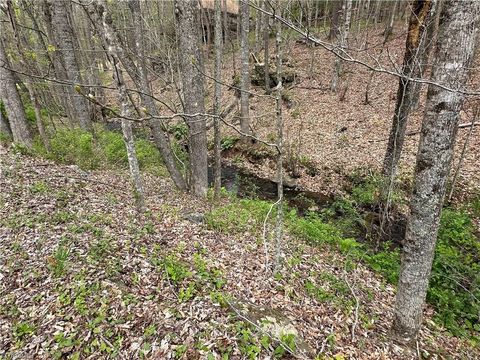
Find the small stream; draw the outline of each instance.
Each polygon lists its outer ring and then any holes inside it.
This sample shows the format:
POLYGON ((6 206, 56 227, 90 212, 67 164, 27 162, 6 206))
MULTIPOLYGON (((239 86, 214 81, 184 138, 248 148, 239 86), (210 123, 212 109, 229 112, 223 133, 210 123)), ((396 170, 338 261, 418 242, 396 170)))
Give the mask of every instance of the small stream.
MULTIPOLYGON (((235 194, 241 198, 258 198, 264 200, 277 201, 277 182, 270 179, 263 178, 232 165, 222 165, 222 177, 221 181, 222 185, 226 190, 235 194)), ((333 198, 318 192, 309 191, 295 186, 291 186, 284 184, 284 198, 290 206, 296 209, 302 215, 309 211, 317 211, 328 206, 333 202, 333 198)), ((213 169, 209 167, 209 183, 213 184, 213 169)))
MULTIPOLYGON (((277 201, 277 182, 270 179, 260 177, 253 173, 239 168, 234 165, 225 165, 222 166, 222 177, 221 181, 222 185, 226 190, 235 194, 240 198, 257 198, 262 200, 277 201)), ((321 193, 307 190, 286 184, 284 186, 284 198, 290 207, 296 209, 298 214, 303 216, 310 212, 316 212, 328 207, 334 202, 334 198, 321 193)), ((376 208, 365 207, 360 209, 363 218, 364 224, 358 228, 359 232, 356 237, 359 241, 364 242, 368 240, 375 230, 379 228, 380 222, 380 216, 376 208)), ((384 231, 382 237, 391 241, 395 244, 401 246, 404 238, 406 225, 406 219, 403 215, 391 221, 384 231)), ((213 168, 209 167, 208 176, 210 185, 213 185, 213 168)))

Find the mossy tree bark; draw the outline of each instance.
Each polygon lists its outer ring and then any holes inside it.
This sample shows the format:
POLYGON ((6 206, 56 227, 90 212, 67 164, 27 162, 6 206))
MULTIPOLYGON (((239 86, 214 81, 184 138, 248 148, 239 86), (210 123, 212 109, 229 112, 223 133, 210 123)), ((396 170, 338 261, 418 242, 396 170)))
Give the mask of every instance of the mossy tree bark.
MULTIPOLYGON (((410 215, 407 226, 401 262, 401 268, 394 311, 392 330, 393 336, 402 343, 410 343, 414 342, 421 326, 422 316, 433 259, 441 212, 444 199, 447 179, 450 170, 459 116, 464 100, 464 95, 458 92, 451 92, 434 85, 429 85, 425 110, 416 162, 414 186, 410 207, 410 215)), ((466 85, 474 52, 478 23, 480 16, 480 3, 472 0, 461 1, 457 0, 447 0, 444 4, 440 19, 438 40, 432 74, 432 82, 447 85, 454 89, 461 89, 466 85)))
POLYGON ((189 157, 191 176, 191 182, 190 186, 193 193, 198 196, 205 196, 208 188, 207 165, 207 148, 206 125, 205 114, 204 95, 204 78, 202 72, 203 65, 199 43, 198 18, 199 12, 197 0, 175 0, 175 7, 176 25, 177 39, 179 43, 180 65, 185 113, 196 116, 187 116, 185 120, 189 130, 189 157))

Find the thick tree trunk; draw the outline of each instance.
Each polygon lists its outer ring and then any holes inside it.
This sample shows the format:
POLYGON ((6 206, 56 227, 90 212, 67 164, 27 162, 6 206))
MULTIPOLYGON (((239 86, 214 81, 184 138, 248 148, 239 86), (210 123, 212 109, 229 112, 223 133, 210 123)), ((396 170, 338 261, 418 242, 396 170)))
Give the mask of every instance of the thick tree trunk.
MULTIPOLYGON (((124 50, 120 47, 115 46, 116 43, 113 28, 109 25, 111 21, 108 17, 106 10, 106 3, 102 0, 97 0, 99 16, 102 20, 105 40, 108 46, 108 53, 112 61, 113 69, 113 76, 118 92, 118 99, 121 105, 121 115, 124 117, 131 117, 130 105, 118 55, 124 50)), ((124 119, 121 120, 122 126, 122 131, 127 153, 128 162, 131 176, 134 187, 134 192, 137 209, 142 212, 144 208, 144 190, 137 159, 132 128, 130 120, 124 119)))
POLYGON ((2 39, 0 39, 0 99, 3 101, 8 118, 11 131, 14 141, 28 147, 32 147, 33 140, 32 135, 29 129, 23 105, 17 89, 15 80, 13 74, 10 70, 10 66, 3 43, 2 39))
MULTIPOLYGON (((241 69, 240 86, 241 90, 240 111, 241 116, 240 125, 242 133, 246 134, 250 134, 249 104, 250 77, 249 56, 249 14, 250 14, 248 2, 240 1, 240 27, 241 35, 240 33, 241 69)), ((249 140, 246 136, 245 141, 249 140)))
MULTIPOLYGON (((465 96, 457 92, 450 92, 434 85, 429 85, 426 109, 423 121, 420 141, 417 155, 414 186, 410 207, 410 215, 407 226, 401 264, 400 278, 398 283, 392 331, 395 338, 403 343, 413 343, 421 326, 422 314, 431 269, 448 174, 450 170, 459 115, 465 96)), ((473 57, 480 10, 480 3, 476 1, 462 1, 446 0, 441 15, 438 40, 432 76, 432 82, 444 84, 454 89, 463 88, 467 82, 469 69, 473 57)))
MULTIPOLYGON (((391 178, 395 177, 398 164, 403 146, 408 118, 412 105, 415 83, 404 78, 400 78, 397 94, 395 111, 386 152, 383 164, 383 172, 384 176, 391 178)), ((412 13, 410 17, 402 72, 405 77, 411 77, 419 75, 418 66, 421 56, 420 51, 420 47, 422 40, 426 33, 427 25, 432 19, 436 0, 417 0, 413 2, 412 13)))
MULTIPOLYGON (((52 5, 49 0, 44 0, 42 3, 42 14, 47 35, 48 45, 43 42, 43 47, 45 52, 49 57, 55 74, 55 78, 59 80, 68 81, 68 79, 60 52, 56 50, 60 48, 60 47, 55 38, 53 21, 52 8, 51 10, 52 5)), ((73 93, 70 86, 64 85, 58 87, 56 93, 59 103, 63 109, 64 112, 69 121, 69 126, 72 128, 77 120, 75 112, 73 108, 73 100, 70 98, 73 93)), ((34 14, 31 14, 32 22, 36 25, 36 18, 34 14)), ((36 28, 40 34, 40 29, 37 23, 36 28)), ((39 40, 44 38, 40 35, 39 40)))
MULTIPOLYGON (((188 114, 205 114, 204 95, 204 79, 201 70, 203 66, 199 45, 197 16, 199 12, 197 0, 175 0, 175 6, 176 23, 177 38, 179 42, 180 63, 183 91, 183 96, 185 111, 188 114)), ((203 115, 189 116, 185 119, 189 129, 189 141, 191 181, 191 189, 193 193, 199 196, 205 196, 208 188, 207 165, 207 152, 206 121, 203 115)))
MULTIPOLYGON (((221 0, 215 0, 214 4, 215 30, 215 40, 214 44, 215 54, 215 92, 214 97, 215 115, 218 116, 221 114, 221 81, 222 59, 222 51, 223 47, 222 38, 222 21, 221 0)), ((221 142, 220 119, 216 117, 214 120, 214 190, 215 198, 218 199, 220 194, 221 186, 221 142)))
POLYGON ((72 86, 68 87, 69 94, 72 101, 75 114, 81 128, 85 130, 90 131, 92 128, 88 104, 84 97, 74 91, 74 84, 78 84, 82 82, 81 72, 75 54, 73 35, 72 30, 68 21, 67 1, 53 1, 53 15, 54 33, 62 55, 66 73, 68 80, 72 82, 72 86))

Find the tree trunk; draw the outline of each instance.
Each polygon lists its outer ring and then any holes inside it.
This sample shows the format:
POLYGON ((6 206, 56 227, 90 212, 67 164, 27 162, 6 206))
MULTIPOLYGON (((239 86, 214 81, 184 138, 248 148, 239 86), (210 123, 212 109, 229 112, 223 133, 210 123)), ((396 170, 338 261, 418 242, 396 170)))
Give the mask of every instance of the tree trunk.
MULTIPOLYGON (((383 175, 392 179, 395 177, 398 164, 403 146, 408 118, 410 112, 413 99, 413 91, 415 83, 404 78, 400 78, 396 101, 396 105, 386 153, 383 164, 383 175)), ((402 73, 406 77, 412 77, 418 75, 419 52, 422 39, 425 35, 428 23, 432 20, 436 0, 416 0, 413 2, 412 13, 410 17, 402 73)))
MULTIPOLYGON (((131 66, 125 66, 130 75, 137 85, 137 89, 145 93, 140 95, 142 102, 147 110, 150 114, 156 116, 160 115, 157 107, 151 96, 152 92, 147 76, 144 52, 144 36, 140 4, 138 0, 130 0, 129 4, 134 20, 134 26, 135 44, 136 52, 140 55, 137 64, 136 69, 134 63, 130 60, 131 66)), ((187 185, 184 178, 178 168, 170 145, 168 136, 162 128, 159 120, 153 118, 149 123, 154 139, 154 141, 161 154, 169 173, 177 188, 181 190, 187 190, 187 185)), ((127 59, 120 59, 125 64, 127 59)))
MULTIPOLYGON (((97 10, 102 21, 105 39, 108 46, 108 53, 111 58, 113 67, 113 76, 118 92, 118 99, 121 105, 121 115, 124 117, 131 117, 129 99, 124 81, 118 53, 124 50, 120 47, 115 46, 116 42, 113 28, 109 25, 111 21, 108 17, 106 10, 106 3, 102 0, 97 0, 98 7, 97 10)), ((126 146, 128 162, 131 176, 134 187, 134 192, 137 209, 142 212, 144 208, 144 190, 137 159, 132 128, 130 120, 122 118, 121 122, 124 141, 126 146)))
MULTIPOLYGON (((221 111, 221 81, 222 59, 222 50, 223 46, 222 39, 222 21, 221 0, 215 0, 214 4, 215 30, 215 41, 214 45, 215 53, 215 75, 214 73, 215 81, 215 92, 214 97, 215 115, 220 117, 221 111)), ((217 116, 214 120, 214 194, 216 199, 218 199, 220 195, 221 185, 221 141, 220 120, 217 116)))
MULTIPOLYGON (((270 58, 269 51, 270 30, 269 21, 269 16, 265 14, 264 19, 265 23, 264 24, 263 34, 264 48, 264 72, 265 90, 268 95, 271 91, 270 84, 270 79, 269 56, 270 58)), ((268 7, 268 1, 264 0, 263 5, 265 10, 270 10, 266 7, 268 7)))
MULTIPOLYGON (((429 22, 425 24, 426 28, 424 35, 421 40, 420 48, 418 52, 419 56, 418 67, 418 77, 421 78, 425 77, 430 67, 430 62, 432 50, 436 41, 436 37, 438 32, 438 28, 440 8, 441 2, 436 0, 435 4, 435 8, 431 10, 433 12, 429 22)), ((422 83, 418 82, 414 84, 411 109, 414 110, 418 108, 421 92, 422 87, 422 83)))
MULTIPOLYGON (((352 0, 345 0, 343 4, 342 11, 344 19, 342 27, 338 44, 340 54, 344 54, 342 52, 347 50, 348 42, 348 38, 350 25, 352 5, 352 0)), ((340 87, 340 83, 342 79, 343 73, 343 60, 336 55, 335 59, 333 77, 332 75, 331 90, 336 92, 340 87)))
MULTIPOLYGON (((12 138, 12 132, 7 118, 1 108, 0 111, 0 133, 9 137, 10 138, 12 138)), ((2 101, 0 98, 0 103, 2 103, 2 101)))
POLYGON ((34 107, 35 116, 37 128, 41 139, 44 146, 47 151, 50 151, 49 141, 48 137, 46 133, 44 123, 41 114, 41 106, 37 96, 31 84, 25 84, 30 96, 31 101, 34 107))
MULTIPOLYGON (((43 17, 43 22, 46 28, 48 44, 43 42, 43 47, 46 54, 50 59, 54 72, 55 78, 59 80, 68 81, 68 79, 61 55, 58 50, 60 47, 56 40, 54 32, 53 18, 51 9, 52 5, 50 1, 46 0, 42 1, 43 17)), ((73 101, 70 96, 73 94, 69 85, 63 85, 58 87, 57 93, 58 101, 69 121, 69 126, 73 127, 77 119, 72 105, 73 101)), ((31 13, 31 18, 34 25, 36 24, 37 32, 40 34, 39 39, 43 39, 40 33, 40 28, 36 22, 35 14, 31 13)))
MULTIPOLYGON (((250 74, 249 61, 249 8, 248 2, 240 1, 240 16, 241 32, 240 36, 241 60, 242 61, 241 68, 240 88, 241 88, 240 112, 241 114, 240 125, 242 133, 246 134, 250 134, 249 105, 250 74)), ((245 137, 244 140, 248 141, 249 137, 245 137)))
MULTIPOLYGON (((416 163, 414 187, 410 207, 410 215, 407 226, 401 264, 401 268, 394 311, 392 334, 399 341, 412 344, 415 340, 421 325, 423 308, 431 269, 448 174, 450 170, 459 115, 465 96, 457 92, 453 93, 433 85, 429 85, 426 105, 416 163)), ((468 73, 473 57, 480 10, 480 3, 476 1, 462 1, 446 0, 440 18, 439 32, 432 77, 433 82, 447 85, 453 89, 464 88, 468 79, 468 73)))
POLYGON ((392 8, 388 24, 384 31, 384 39, 385 43, 389 38, 393 31, 394 22, 395 18, 395 14, 397 6, 398 0, 395 0, 395 2, 393 2, 392 8))
MULTIPOLYGON (((283 128, 282 105, 282 82, 281 73, 282 59, 281 44, 282 40, 281 27, 282 26, 280 22, 276 21, 276 73, 279 84, 277 84, 275 98, 276 96, 276 116, 277 138, 277 175, 277 192, 278 200, 276 225, 275 236, 275 267, 274 272, 276 273, 280 270, 281 262, 281 255, 283 232, 283 128)), ((279 8, 279 1, 277 1, 277 11, 279 8)))
POLYGON ((68 21, 67 1, 53 1, 53 17, 54 33, 62 55, 66 73, 68 80, 72 82, 72 85, 68 87, 69 94, 72 100, 75 115, 81 128, 88 131, 92 130, 92 128, 88 106, 88 104, 84 97, 74 91, 74 85, 82 82, 81 72, 75 54, 72 30, 68 21))
MULTIPOLYGON (((199 12, 198 5, 198 1, 194 0, 175 0, 176 13, 176 23, 177 38, 179 42, 180 65, 182 81, 185 112, 188 114, 205 114, 204 95, 204 79, 201 70, 203 65, 202 62, 198 36, 199 34, 197 16, 199 12)), ((189 141, 191 181, 191 188, 194 194, 198 196, 205 196, 208 188, 207 165, 207 148, 206 125, 205 117, 201 115, 189 116, 185 119, 189 129, 189 141)))
POLYGON ((328 37, 328 40, 332 40, 336 38, 338 35, 340 31, 340 17, 342 10, 342 8, 343 0, 334 0, 331 7, 330 18, 330 29, 328 37))
MULTIPOLYGON (((262 21, 263 13, 260 11, 256 10, 255 15, 256 15, 255 22, 255 53, 258 54, 258 53, 261 49, 262 43, 262 21)), ((261 4, 262 0, 258 0, 256 5, 260 7, 261 7, 261 4)))
POLYGON ((11 66, 8 60, 2 39, 0 39, 0 97, 3 101, 8 118, 10 127, 14 141, 27 147, 31 147, 33 143, 33 139, 27 121, 23 105, 17 89, 15 80, 12 72, 9 70, 11 66))

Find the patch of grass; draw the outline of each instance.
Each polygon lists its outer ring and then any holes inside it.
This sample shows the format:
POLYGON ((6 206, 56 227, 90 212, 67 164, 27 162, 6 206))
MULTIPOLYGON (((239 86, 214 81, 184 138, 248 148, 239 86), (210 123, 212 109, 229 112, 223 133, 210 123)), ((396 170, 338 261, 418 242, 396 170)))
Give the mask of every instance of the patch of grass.
POLYGON ((35 326, 26 322, 19 322, 14 325, 12 330, 14 338, 18 340, 22 340, 26 338, 27 337, 34 335, 36 330, 35 326))
MULTIPOLYGON (((60 163, 67 164, 78 165, 81 169, 92 170, 102 168, 119 169, 126 169, 128 166, 128 161, 126 149, 122 134, 117 132, 105 130, 99 127, 95 132, 95 136, 80 129, 58 129, 50 140, 50 152, 48 152, 40 145, 36 147, 36 153, 60 163)), ((163 176, 166 175, 166 170, 159 152, 155 146, 149 141, 142 138, 135 139, 135 148, 138 161, 141 170, 163 176)))
MULTIPOLYGON (((259 233, 263 224, 263 222, 271 206, 271 204, 267 201, 243 199, 221 207, 216 208, 206 215, 205 219, 208 228, 225 233, 244 233, 248 232, 253 233, 259 233)), ((275 219, 275 209, 273 209, 270 215, 270 219, 275 219)))
POLYGON ((427 297, 427 300, 435 306, 437 311, 435 317, 449 330, 455 335, 466 335, 476 332, 476 340, 480 342, 480 320, 478 316, 480 312, 480 241, 474 234, 475 229, 468 214, 462 211, 447 208, 442 211, 441 222, 427 297))
POLYGON ((221 150, 228 150, 234 147, 235 145, 240 139, 238 136, 227 136, 221 139, 221 150))
POLYGON ((51 256, 47 258, 47 266, 54 276, 59 277, 63 276, 66 273, 68 265, 68 261, 70 254, 70 252, 63 240, 62 242, 51 256))
POLYGON ((311 213, 305 217, 291 216, 287 224, 290 233, 302 239, 311 244, 320 244, 327 243, 334 244, 340 242, 342 239, 342 234, 333 224, 325 223, 318 215, 311 213))

